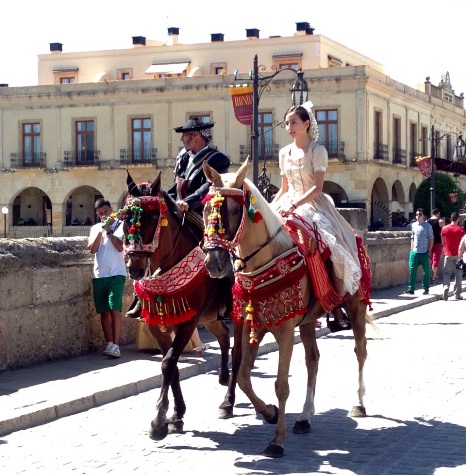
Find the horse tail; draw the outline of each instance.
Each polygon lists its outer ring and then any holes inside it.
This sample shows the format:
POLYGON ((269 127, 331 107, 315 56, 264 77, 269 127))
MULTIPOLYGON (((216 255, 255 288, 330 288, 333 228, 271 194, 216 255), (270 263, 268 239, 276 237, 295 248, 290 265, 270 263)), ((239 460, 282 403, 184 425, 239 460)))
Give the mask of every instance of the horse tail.
POLYGON ((382 333, 382 332, 379 328, 375 323, 373 316, 366 312, 365 317, 367 323, 369 323, 376 334, 376 339, 381 339, 381 340, 385 339, 385 338, 382 333))

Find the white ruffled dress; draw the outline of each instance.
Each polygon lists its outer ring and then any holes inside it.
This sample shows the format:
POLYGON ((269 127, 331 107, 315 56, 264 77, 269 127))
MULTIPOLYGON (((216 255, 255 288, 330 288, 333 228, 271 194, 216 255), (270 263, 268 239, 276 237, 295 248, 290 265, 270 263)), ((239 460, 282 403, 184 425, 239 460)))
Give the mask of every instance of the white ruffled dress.
MULTIPOLYGON (((335 273, 343 285, 343 289, 339 289, 341 293, 355 294, 360 285, 361 271, 355 235, 351 226, 337 210, 331 197, 322 192, 318 197, 310 202, 298 207, 294 212, 300 215, 305 221, 315 223, 323 241, 329 248, 331 252, 331 260, 333 264, 335 273)), ((282 206, 287 201, 293 201, 301 196, 314 185, 314 171, 326 171, 328 164, 328 153, 324 147, 312 141, 307 152, 303 155, 302 150, 296 147, 293 143, 281 149, 279 155, 279 162, 281 174, 286 176, 288 184, 288 191, 273 205, 282 206)))

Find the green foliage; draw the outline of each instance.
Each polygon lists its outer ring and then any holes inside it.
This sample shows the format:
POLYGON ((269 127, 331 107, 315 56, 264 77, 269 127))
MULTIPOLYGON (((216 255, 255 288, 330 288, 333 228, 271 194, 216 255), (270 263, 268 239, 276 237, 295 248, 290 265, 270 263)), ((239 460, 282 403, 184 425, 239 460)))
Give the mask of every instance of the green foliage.
MULTIPOLYGON (((459 203, 452 203, 449 194, 457 191, 457 185, 452 177, 444 173, 435 173, 435 207, 440 210, 441 216, 446 217, 450 217, 451 213, 458 210, 463 208, 465 201, 465 193, 459 190, 459 203)), ((414 209, 421 208, 425 210, 426 214, 430 215, 431 210, 430 201, 430 178, 426 178, 421 184, 416 192, 414 200, 414 209)))

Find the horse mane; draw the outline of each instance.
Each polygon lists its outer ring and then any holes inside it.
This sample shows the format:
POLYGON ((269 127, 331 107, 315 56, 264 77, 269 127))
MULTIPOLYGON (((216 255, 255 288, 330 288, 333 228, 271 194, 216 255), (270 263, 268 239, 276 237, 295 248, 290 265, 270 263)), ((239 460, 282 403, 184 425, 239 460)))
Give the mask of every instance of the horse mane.
MULTIPOLYGON (((263 218, 270 236, 274 236, 280 228, 283 228, 283 224, 281 216, 278 214, 266 200, 255 185, 246 177, 244 181, 256 201, 254 207, 259 210, 263 218)), ((278 245, 285 247, 293 246, 293 242, 287 232, 281 232, 276 235, 275 240, 278 245)))

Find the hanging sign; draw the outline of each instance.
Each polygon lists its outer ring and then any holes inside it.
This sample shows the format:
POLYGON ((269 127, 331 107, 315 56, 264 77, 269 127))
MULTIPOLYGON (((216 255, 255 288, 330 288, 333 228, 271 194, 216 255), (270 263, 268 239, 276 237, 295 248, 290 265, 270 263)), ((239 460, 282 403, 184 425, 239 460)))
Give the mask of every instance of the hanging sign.
MULTIPOLYGON (((418 167, 424 177, 430 177, 431 173, 431 157, 429 156, 419 156, 415 158, 418 167)), ((437 171, 435 166, 434 168, 434 173, 437 171)))
POLYGON ((242 86, 240 87, 230 87, 230 90, 236 119, 243 125, 252 125, 253 121, 253 86, 242 86))

